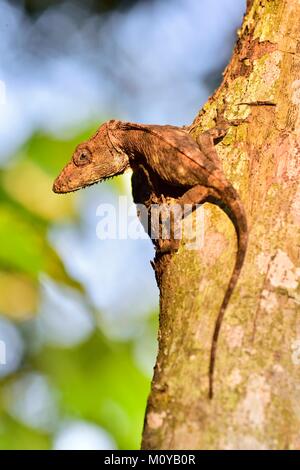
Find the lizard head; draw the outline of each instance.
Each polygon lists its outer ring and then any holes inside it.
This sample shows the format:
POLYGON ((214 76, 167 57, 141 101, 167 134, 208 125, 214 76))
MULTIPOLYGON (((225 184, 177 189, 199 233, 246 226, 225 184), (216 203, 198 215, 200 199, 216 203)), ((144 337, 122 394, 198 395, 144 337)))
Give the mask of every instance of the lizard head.
POLYGON ((109 121, 100 126, 96 134, 86 141, 78 145, 75 150, 71 159, 63 169, 54 182, 52 190, 56 193, 65 193, 75 191, 102 181, 106 179, 123 173, 129 166, 129 158, 121 149, 117 144, 117 141, 111 132, 117 127, 118 121, 109 121))

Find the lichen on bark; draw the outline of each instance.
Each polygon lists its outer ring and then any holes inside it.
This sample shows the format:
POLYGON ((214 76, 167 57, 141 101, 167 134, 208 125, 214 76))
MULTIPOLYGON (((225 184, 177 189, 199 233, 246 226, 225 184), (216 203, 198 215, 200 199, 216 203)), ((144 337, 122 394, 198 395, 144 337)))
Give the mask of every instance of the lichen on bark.
POLYGON ((246 209, 250 231, 250 242, 244 269, 227 311, 219 340, 215 378, 215 396, 211 402, 208 398, 208 365, 211 340, 215 320, 233 266, 235 254, 235 234, 230 222, 218 208, 205 204, 205 233, 203 249, 190 252, 183 243, 175 257, 156 260, 156 273, 160 291, 160 308, 159 350, 146 414, 142 448, 147 449, 300 449, 300 182, 300 148, 298 136, 300 129, 300 2, 296 0, 249 0, 247 4, 247 11, 231 61, 224 73, 223 82, 196 117, 191 127, 192 136, 212 126, 217 112, 224 113, 227 119, 245 119, 244 123, 231 129, 217 148, 226 175, 238 191, 246 209))

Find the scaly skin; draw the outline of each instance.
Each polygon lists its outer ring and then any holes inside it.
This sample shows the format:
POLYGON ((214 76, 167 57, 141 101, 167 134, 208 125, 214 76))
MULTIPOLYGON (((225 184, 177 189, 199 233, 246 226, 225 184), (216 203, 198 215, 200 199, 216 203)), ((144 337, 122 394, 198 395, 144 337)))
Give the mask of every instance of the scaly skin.
MULTIPOLYGON (((214 145, 214 139, 222 137, 226 131, 226 127, 217 127, 200 135, 197 142, 182 128, 171 126, 143 125, 112 120, 104 123, 90 139, 78 145, 70 161, 55 180, 52 190, 57 193, 65 193, 74 191, 123 173, 127 168, 131 167, 133 171, 133 181, 138 173, 143 172, 147 177, 155 189, 157 195, 166 196, 176 194, 179 205, 192 204, 201 204, 207 201, 220 206, 232 220, 236 231, 238 244, 235 266, 222 302, 215 325, 211 348, 209 370, 209 397, 213 398, 213 382, 217 343, 225 311, 240 274, 246 252, 248 233, 245 213, 241 202, 237 193, 224 175, 214 145)), ((177 243, 170 243, 169 248, 177 249, 177 243)))

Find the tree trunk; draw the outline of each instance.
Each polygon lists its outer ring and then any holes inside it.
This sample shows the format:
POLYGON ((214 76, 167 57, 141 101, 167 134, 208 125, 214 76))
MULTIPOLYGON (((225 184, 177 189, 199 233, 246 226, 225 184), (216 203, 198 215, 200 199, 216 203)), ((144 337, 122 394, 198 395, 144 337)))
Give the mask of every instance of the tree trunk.
POLYGON ((213 126, 217 110, 229 120, 244 119, 245 123, 231 128, 217 148, 226 175, 239 193, 246 211, 249 227, 249 246, 244 267, 223 322, 217 351, 213 400, 208 399, 208 363, 213 331, 217 313, 230 277, 235 257, 235 233, 230 221, 221 210, 210 204, 205 204, 205 227, 204 244, 200 252, 187 250, 182 243, 178 253, 167 259, 156 260, 155 266, 160 292, 160 309, 159 350, 147 409, 142 445, 142 449, 300 449, 300 183, 300 143, 298 137, 300 126, 300 0, 247 0, 247 10, 232 59, 225 71, 223 83, 196 118, 190 131, 193 136, 213 126))

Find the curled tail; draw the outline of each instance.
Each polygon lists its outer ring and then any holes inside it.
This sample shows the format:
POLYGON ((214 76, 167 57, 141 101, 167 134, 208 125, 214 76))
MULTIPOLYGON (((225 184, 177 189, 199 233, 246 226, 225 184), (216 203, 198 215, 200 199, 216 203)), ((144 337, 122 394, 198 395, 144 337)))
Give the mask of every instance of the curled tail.
POLYGON ((216 320, 211 346, 209 368, 209 398, 213 399, 213 388, 214 372, 218 339, 225 312, 231 296, 236 285, 242 268, 247 248, 248 234, 247 224, 245 212, 242 204, 236 192, 232 186, 228 185, 224 191, 217 199, 217 203, 227 214, 233 223, 237 234, 237 249, 236 260, 233 271, 216 320))

